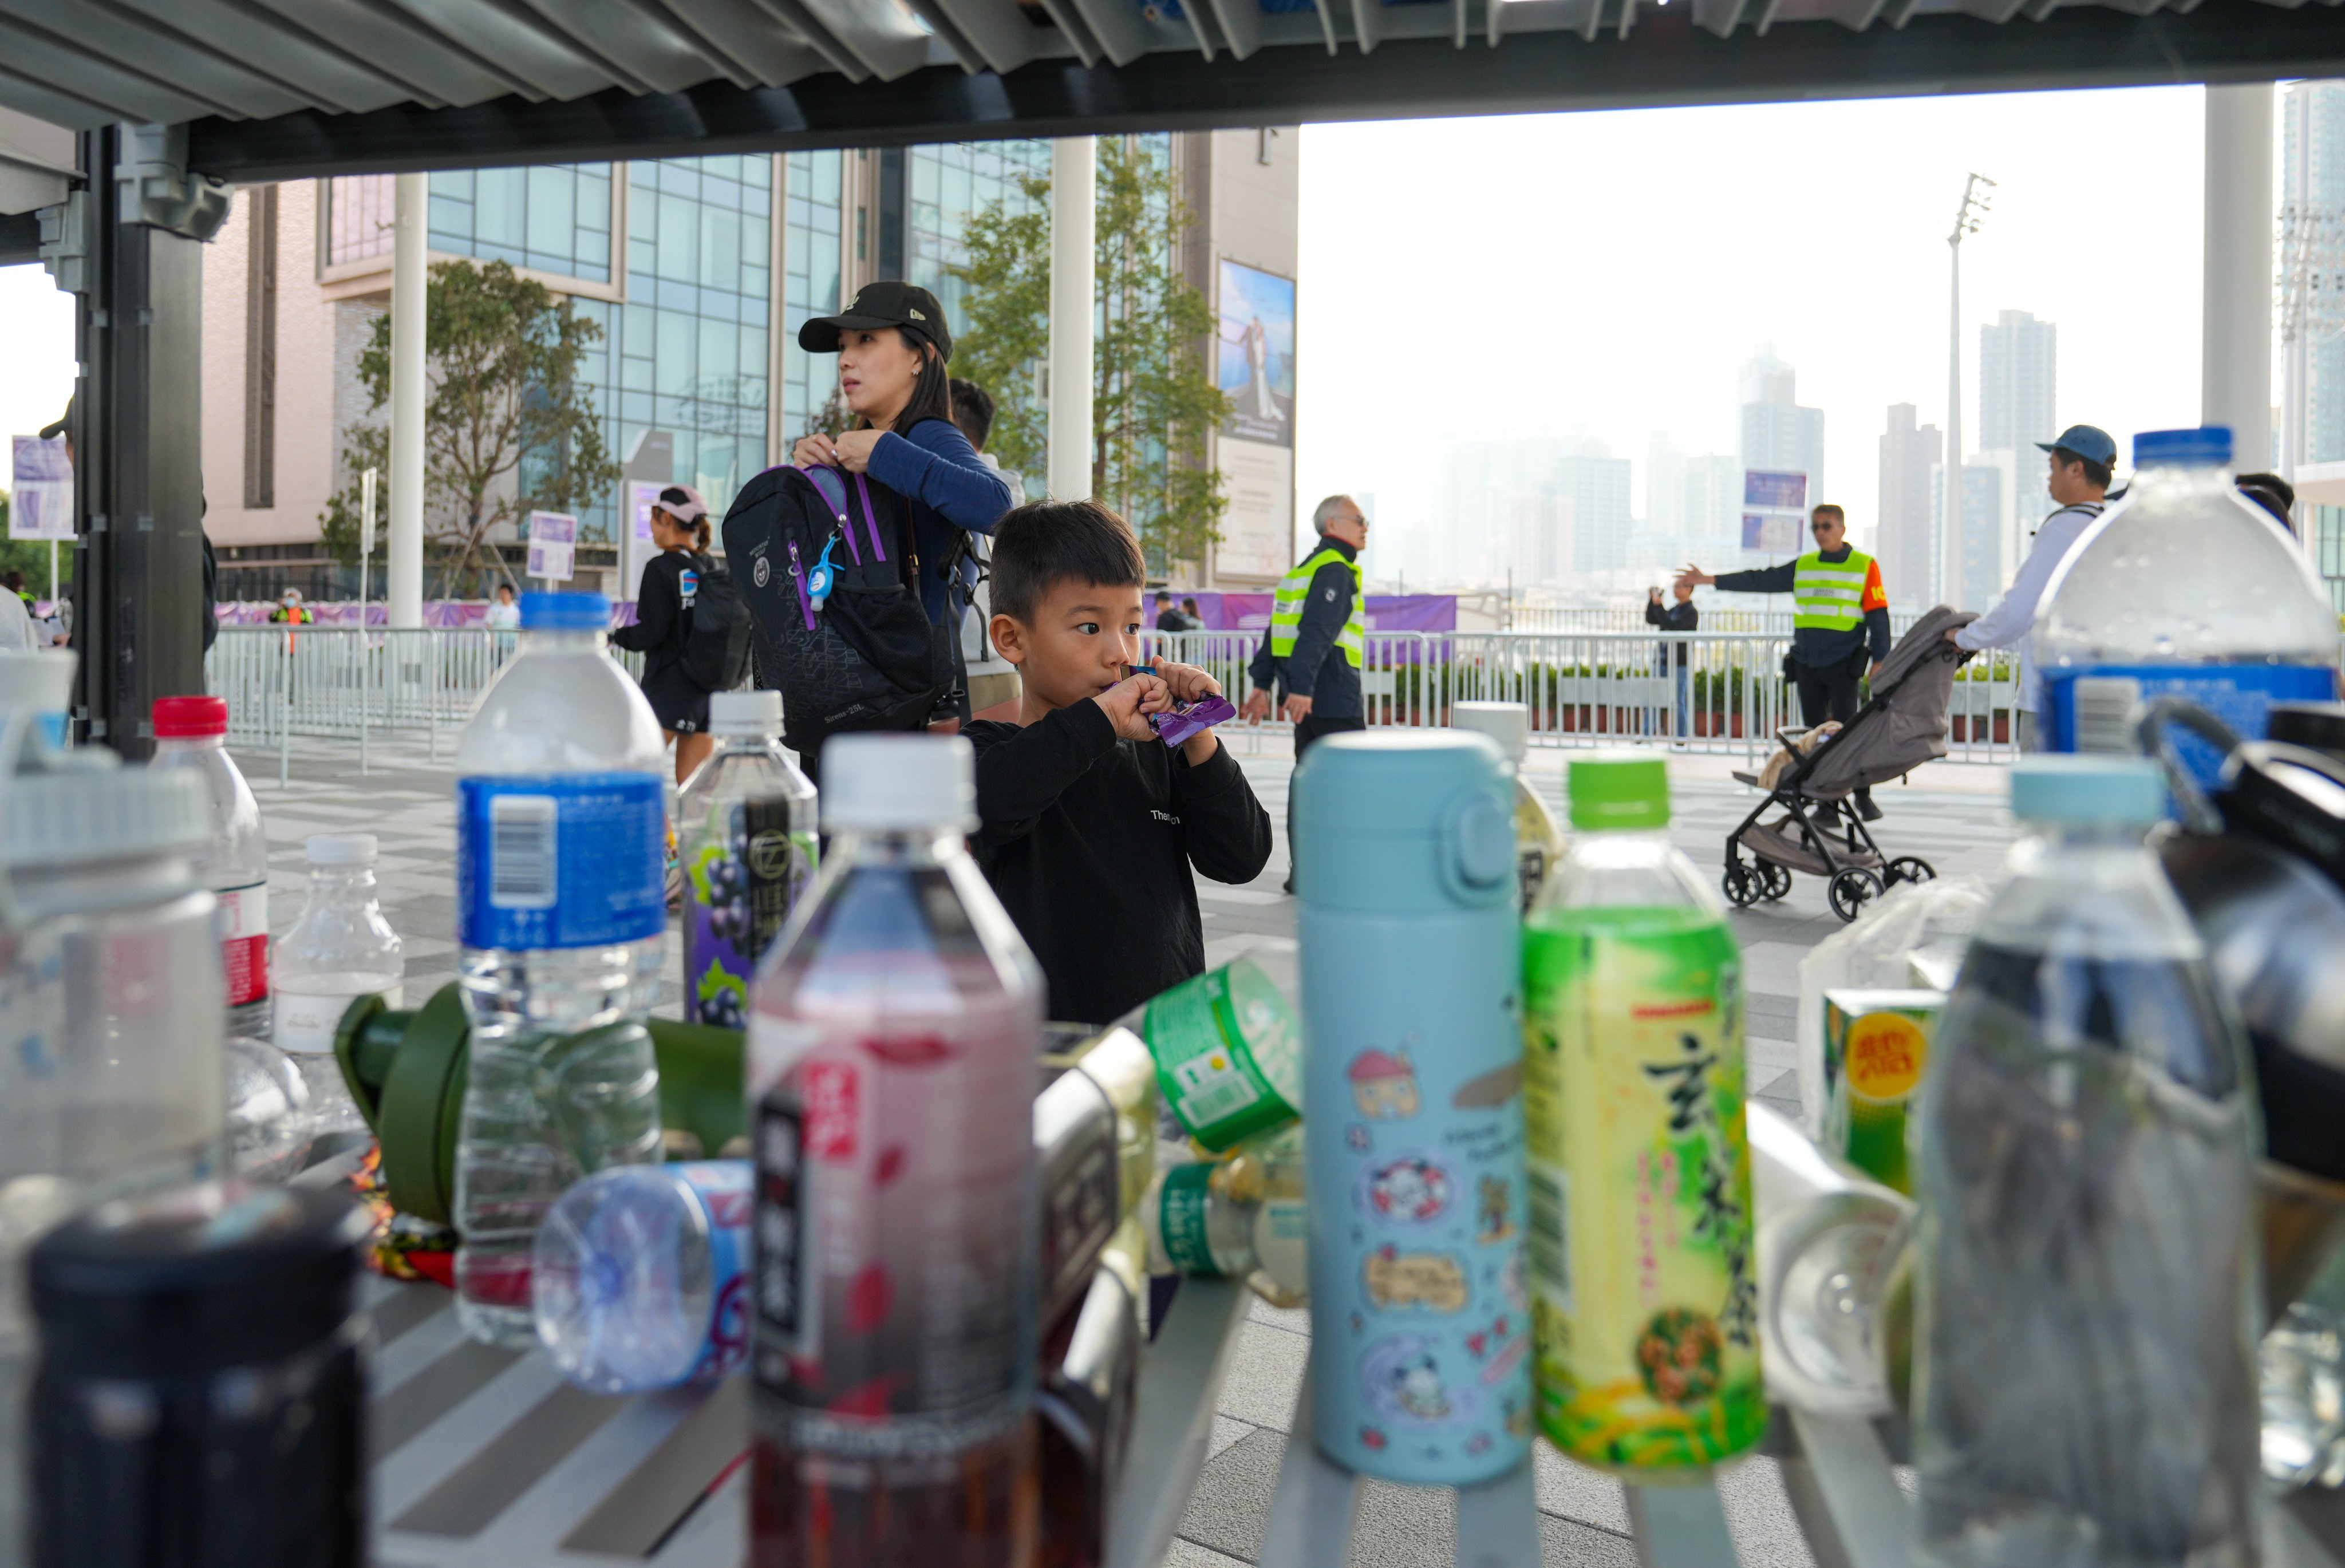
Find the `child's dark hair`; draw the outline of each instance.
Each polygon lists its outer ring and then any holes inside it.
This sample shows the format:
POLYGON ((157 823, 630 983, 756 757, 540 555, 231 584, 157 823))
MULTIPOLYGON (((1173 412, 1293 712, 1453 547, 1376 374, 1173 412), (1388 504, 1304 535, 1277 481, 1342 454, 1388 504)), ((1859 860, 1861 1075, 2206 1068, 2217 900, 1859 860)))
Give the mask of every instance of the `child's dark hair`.
POLYGON ((982 387, 969 379, 954 378, 949 383, 953 421, 976 449, 983 450, 995 419, 995 400, 982 387))
POLYGON ((1030 624, 1049 590, 1059 582, 1071 580, 1105 586, 1139 588, 1145 581, 1145 564, 1131 526, 1112 511, 1089 500, 1071 502, 1034 502, 1012 510, 997 524, 990 559, 993 611, 1030 624))

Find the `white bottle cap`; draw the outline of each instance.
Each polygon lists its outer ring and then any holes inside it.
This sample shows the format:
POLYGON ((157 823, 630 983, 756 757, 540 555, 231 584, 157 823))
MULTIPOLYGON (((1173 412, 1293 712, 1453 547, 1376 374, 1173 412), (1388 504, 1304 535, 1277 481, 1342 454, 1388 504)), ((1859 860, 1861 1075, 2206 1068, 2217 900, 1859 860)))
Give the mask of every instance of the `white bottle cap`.
POLYGON ((1452 727, 1481 733, 1496 742, 1504 756, 1518 765, 1527 757, 1529 723, 1527 705, 1516 703, 1474 701, 1455 703, 1452 706, 1452 727))
POLYGON ((710 733, 716 736, 767 737, 779 735, 782 726, 781 695, 778 691, 761 689, 714 693, 710 699, 710 733))
POLYGON ((44 773, 18 773, 7 783, 5 822, 0 824, 0 864, 10 869, 56 866, 166 855, 200 853, 210 835, 208 797, 201 777, 188 770, 120 766, 111 754, 86 747, 67 754, 72 764, 44 773))
POLYGON ((856 832, 942 828, 967 832, 980 825, 975 802, 973 748, 964 737, 860 733, 833 736, 823 744, 820 763, 823 824, 827 830, 856 832))
POLYGON ((310 865, 321 866, 371 865, 376 862, 378 852, 378 840, 372 834, 327 834, 310 835, 305 842, 305 850, 310 865))

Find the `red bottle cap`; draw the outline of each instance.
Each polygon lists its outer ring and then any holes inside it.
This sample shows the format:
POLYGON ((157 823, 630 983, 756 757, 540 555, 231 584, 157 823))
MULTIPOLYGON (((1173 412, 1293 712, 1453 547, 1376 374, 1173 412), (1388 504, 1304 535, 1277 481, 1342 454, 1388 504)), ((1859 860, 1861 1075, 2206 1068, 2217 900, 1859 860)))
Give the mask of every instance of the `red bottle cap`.
POLYGON ((154 732, 157 738, 195 738, 226 734, 228 724, 228 707, 225 699, 212 696, 175 696, 157 699, 153 705, 154 732))

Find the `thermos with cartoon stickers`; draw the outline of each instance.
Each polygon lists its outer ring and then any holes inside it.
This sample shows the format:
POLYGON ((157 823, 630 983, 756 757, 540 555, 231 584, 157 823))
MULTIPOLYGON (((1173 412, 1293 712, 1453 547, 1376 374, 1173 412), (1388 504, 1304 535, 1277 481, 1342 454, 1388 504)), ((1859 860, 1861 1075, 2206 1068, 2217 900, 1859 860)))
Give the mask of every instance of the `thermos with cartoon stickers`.
POLYGON ((1459 731, 1386 731, 1333 736, 1313 747, 1294 775, 1312 1328, 1313 1419, 1318 1447, 1335 1462, 1380 1479, 1426 1484, 1467 1485, 1502 1475, 1525 1458, 1531 1432, 1530 1322, 1526 1280, 1517 855, 1510 781, 1491 742, 1459 731))
POLYGON ((1665 764, 1657 752, 1609 752, 1575 760, 1568 784, 1575 841, 1531 913, 1524 940, 1525 1087, 1540 1427, 1564 1454, 1632 1480, 1664 1479, 1720 1462, 1757 1444, 1768 1419, 1759 1360, 1740 954, 1716 893, 1667 837, 1670 812, 1665 764))

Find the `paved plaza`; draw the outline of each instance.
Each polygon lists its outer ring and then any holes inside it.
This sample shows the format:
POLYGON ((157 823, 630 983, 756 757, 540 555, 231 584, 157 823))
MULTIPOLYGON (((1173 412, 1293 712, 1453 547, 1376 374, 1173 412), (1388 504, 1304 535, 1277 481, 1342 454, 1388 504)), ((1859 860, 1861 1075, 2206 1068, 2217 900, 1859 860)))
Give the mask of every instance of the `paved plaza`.
MULTIPOLYGON (((375 744, 363 777, 355 744, 300 741, 281 787, 275 754, 239 753, 266 818, 271 846, 271 923, 280 936, 298 919, 303 896, 303 839, 312 832, 368 831, 379 835, 383 907, 407 944, 406 1003, 413 1007, 453 976, 452 771, 426 758, 421 741, 375 744)), ((1226 1568, 1256 1561, 1308 1344, 1308 1313, 1255 1303, 1222 1395, 1208 1463, 1165 1568, 1226 1568)), ((1842 926, 1827 906, 1820 880, 1801 876, 1783 902, 1732 914, 1745 958, 1751 1082, 1758 1098, 1792 1115, 1799 1109, 1793 1047, 1799 962, 1812 946, 1842 926)), ((1888 815, 1874 830, 1888 855, 1922 855, 1944 875, 1993 874, 2012 835, 2001 767, 1936 763, 1875 794, 1888 815)), ((1284 819, 1291 760, 1284 735, 1235 731, 1232 746, 1280 831, 1271 865, 1248 886, 1200 883, 1209 965, 1252 953, 1283 980, 1294 975, 1294 901, 1279 891, 1286 872, 1284 819)), ((1623 1492, 1614 1482, 1568 1462, 1538 1444, 1538 1497, 1548 1563, 1634 1568, 1623 1492)), ((1414 1568, 1453 1560, 1454 1531, 1448 1494, 1369 1482, 1360 1492, 1352 1562, 1378 1568, 1414 1568)), ((1741 758, 1683 755, 1672 759, 1673 839, 1711 878, 1719 874, 1724 835, 1748 813, 1756 796, 1729 775, 1741 758)), ((1771 1461, 1752 1459, 1721 1472, 1720 1487, 1742 1559, 1755 1568, 1807 1568, 1812 1563, 1771 1461)), ((1535 749, 1528 774, 1559 812, 1568 750, 1535 749)), ((663 1007, 673 1016, 680 999, 678 943, 670 942, 663 1007)))

